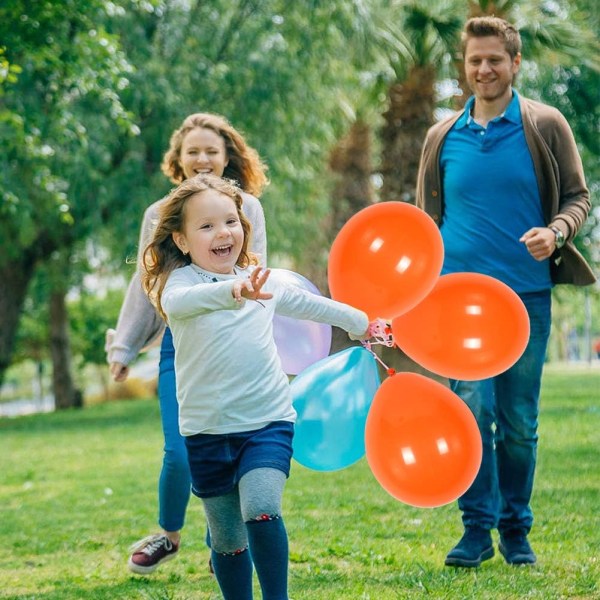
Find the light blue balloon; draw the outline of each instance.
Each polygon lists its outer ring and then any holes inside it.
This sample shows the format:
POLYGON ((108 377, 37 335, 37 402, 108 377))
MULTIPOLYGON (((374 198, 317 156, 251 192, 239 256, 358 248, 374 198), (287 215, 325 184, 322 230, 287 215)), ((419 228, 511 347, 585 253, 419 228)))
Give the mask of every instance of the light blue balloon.
POLYGON ((295 460, 305 467, 320 471, 333 471, 348 467, 364 456, 365 452, 364 434, 367 415, 374 396, 380 384, 376 361, 372 354, 363 347, 352 347, 327 357, 309 366, 292 381, 291 386, 293 404, 298 414, 293 444, 295 460))

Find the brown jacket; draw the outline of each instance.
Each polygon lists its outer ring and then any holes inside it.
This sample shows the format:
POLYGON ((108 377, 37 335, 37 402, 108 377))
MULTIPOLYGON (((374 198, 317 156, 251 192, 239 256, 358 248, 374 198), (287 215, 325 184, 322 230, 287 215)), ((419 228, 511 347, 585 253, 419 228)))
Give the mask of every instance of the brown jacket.
MULTIPOLYGON (((544 216, 547 225, 556 227, 562 231, 567 243, 551 257, 550 265, 552 281, 557 284, 566 283, 577 285, 588 285, 597 281, 593 271, 573 244, 573 239, 585 221, 591 206, 581 161, 572 132, 564 116, 556 109, 547 105, 519 96, 524 133, 532 158, 537 178, 544 216)), ((416 204, 433 218, 441 226, 444 209, 442 184, 439 163, 444 137, 462 113, 458 113, 432 126, 427 134, 422 152, 417 181, 416 204)))

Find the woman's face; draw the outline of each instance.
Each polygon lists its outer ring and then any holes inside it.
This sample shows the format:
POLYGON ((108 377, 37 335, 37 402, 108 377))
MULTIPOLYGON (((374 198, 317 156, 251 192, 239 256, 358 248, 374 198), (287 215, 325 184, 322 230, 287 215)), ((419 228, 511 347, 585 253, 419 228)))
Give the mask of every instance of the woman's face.
POLYGON ((228 163, 228 159, 224 140, 221 136, 211 129, 197 127, 188 132, 183 139, 180 155, 180 162, 186 179, 200 173, 211 173, 221 178, 228 163))

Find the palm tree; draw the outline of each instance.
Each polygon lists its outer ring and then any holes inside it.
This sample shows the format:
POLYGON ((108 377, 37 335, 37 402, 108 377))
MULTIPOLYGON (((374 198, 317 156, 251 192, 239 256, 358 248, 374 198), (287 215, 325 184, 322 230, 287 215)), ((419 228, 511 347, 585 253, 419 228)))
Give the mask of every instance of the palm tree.
MULTIPOLYGON (((386 42, 392 68, 397 78, 389 86, 387 94, 387 109, 383 115, 385 124, 380 134, 382 143, 381 170, 383 177, 382 200, 398 200, 414 202, 417 171, 423 141, 427 130, 434 121, 434 111, 438 101, 436 84, 459 73, 459 83, 453 85, 467 91, 467 86, 461 83, 463 70, 460 62, 460 32, 466 18, 486 14, 495 14, 513 22, 519 27, 528 58, 537 58, 540 63, 549 64, 577 62, 597 69, 598 45, 592 34, 568 14, 560 14, 554 5, 538 0, 479 0, 466 3, 447 1, 427 3, 417 1, 399 8, 399 23, 393 28, 384 26, 382 37, 386 42)), ((380 355, 389 366, 396 368, 406 366, 402 353, 385 348, 380 355)), ((457 97, 459 106, 463 104, 468 94, 457 97)), ((419 370, 418 365, 412 365, 411 370, 419 370)))
MULTIPOLYGON (((434 121, 434 111, 438 102, 437 83, 458 76, 458 84, 454 86, 466 91, 460 53, 460 32, 466 18, 484 15, 496 15, 515 23, 520 31, 526 51, 526 58, 535 59, 541 64, 578 64, 600 70, 598 42, 583 20, 572 10, 566 13, 559 5, 541 0, 471 0, 466 4, 457 0, 443 0, 435 2, 416 1, 406 5, 400 5, 397 11, 398 17, 381 26, 380 36, 385 45, 395 78, 387 90, 387 109, 383 115, 385 124, 380 133, 382 143, 381 170, 383 177, 382 200, 398 200, 414 202, 416 177, 423 139, 428 128, 434 121)), ((469 92, 455 96, 455 109, 463 106, 469 92)))
POLYGON ((402 6, 399 10, 400 24, 393 29, 389 27, 381 33, 388 45, 391 67, 396 77, 387 90, 387 109, 383 115, 385 123, 380 133, 382 143, 381 162, 381 172, 383 176, 382 201, 396 200, 414 202, 417 171, 421 148, 426 131, 434 123, 434 111, 436 104, 436 83, 441 77, 448 75, 449 57, 455 47, 462 22, 456 8, 446 1, 426 4, 418 2, 402 6))
MULTIPOLYGON (((580 14, 571 7, 571 12, 566 12, 559 5, 539 0, 530 1, 516 0, 470 0, 468 18, 483 16, 496 16, 515 24, 519 30, 523 44, 525 60, 535 60, 545 65, 578 66, 600 71, 599 44, 592 30, 587 27, 585 16, 580 14)), ((468 87, 465 80, 461 53, 457 50, 455 64, 458 75, 459 86, 465 93, 455 97, 456 108, 462 108, 468 97, 468 87)))
POLYGON ((338 140, 329 154, 328 165, 332 182, 330 196, 330 210, 327 218, 320 222, 314 233, 298 268, 304 274, 317 286, 322 293, 328 294, 328 286, 326 270, 327 252, 340 229, 350 217, 376 200, 372 180, 372 133, 369 125, 361 117, 351 123, 347 133, 338 140))

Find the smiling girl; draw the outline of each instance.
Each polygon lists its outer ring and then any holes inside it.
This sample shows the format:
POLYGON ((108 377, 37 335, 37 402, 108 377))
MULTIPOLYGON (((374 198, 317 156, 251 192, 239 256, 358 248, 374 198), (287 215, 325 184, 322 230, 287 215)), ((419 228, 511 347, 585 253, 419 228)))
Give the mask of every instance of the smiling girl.
MULTIPOLYGON (((117 382, 123 382, 129 375, 129 366, 143 349, 162 337, 158 381, 158 393, 164 441, 163 461, 158 484, 158 523, 163 531, 145 537, 132 546, 128 562, 129 569, 138 574, 149 575, 163 563, 177 557, 180 548, 181 534, 190 495, 190 475, 185 444, 179 432, 173 345, 171 332, 142 289, 139 267, 131 279, 120 313, 116 330, 107 331, 107 356, 112 377, 117 382)), ((169 148, 163 158, 162 171, 173 182, 178 184, 200 173, 222 176, 235 180, 242 190, 243 210, 253 229, 253 239, 250 247, 263 265, 267 264, 267 246, 265 222, 262 206, 257 198, 267 183, 266 168, 256 151, 248 145, 241 134, 222 116, 211 113, 194 113, 185 118, 181 124, 171 135, 169 148)), ((158 213, 164 198, 149 206, 145 212, 141 229, 139 247, 140 254, 149 242, 158 218, 158 213)), ((138 259, 138 268, 141 263, 141 255, 138 259)))
POLYGON ((274 313, 341 326, 357 340, 366 336, 369 323, 364 312, 284 283, 277 275, 256 265, 256 258, 248 249, 251 227, 241 210, 242 200, 239 189, 228 182, 207 174, 188 179, 172 192, 162 207, 154 238, 145 251, 143 286, 173 331, 180 430, 185 439, 192 478, 192 492, 202 500, 210 527, 213 569, 225 600, 247 600, 252 598, 252 570, 255 566, 264 598, 287 600, 288 538, 281 514, 281 501, 285 480, 289 476, 295 416, 288 379, 282 368, 273 337, 274 313))

